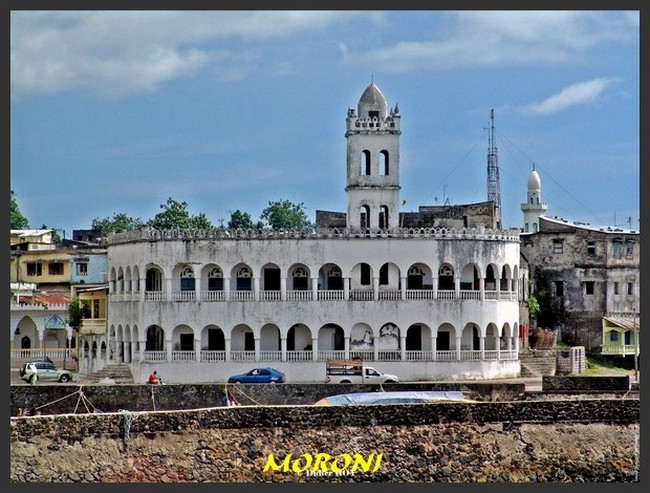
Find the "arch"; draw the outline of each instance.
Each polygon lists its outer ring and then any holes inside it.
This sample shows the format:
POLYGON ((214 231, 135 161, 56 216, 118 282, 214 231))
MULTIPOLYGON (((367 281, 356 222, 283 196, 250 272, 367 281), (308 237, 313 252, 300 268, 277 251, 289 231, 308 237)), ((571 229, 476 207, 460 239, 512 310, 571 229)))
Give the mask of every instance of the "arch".
POLYGON ((455 290, 455 284, 454 280, 455 274, 454 269, 452 265, 448 263, 444 263, 439 266, 438 272, 438 289, 443 290, 455 290))
POLYGON ((498 328, 495 324, 491 322, 486 326, 485 333, 485 337, 484 350, 496 350, 498 347, 500 350, 500 332, 498 328))
POLYGON ((399 350, 401 346, 400 339, 400 331, 399 327, 395 324, 390 322, 383 325, 382 326, 379 331, 379 336, 377 341, 379 350, 399 350))
POLYGON ((362 150, 360 157, 360 175, 365 176, 369 176, 371 173, 371 154, 369 150, 362 150))
POLYGON ((369 228, 370 226, 370 209, 368 205, 366 204, 362 204, 359 208, 360 228, 362 229, 369 228))
POLYGON ((378 220, 378 228, 381 229, 387 229, 389 226, 389 209, 387 205, 382 205, 379 207, 378 220))
POLYGON ((16 347, 19 342, 21 349, 27 349, 32 347, 38 347, 40 343, 39 335, 36 324, 30 316, 25 315, 20 320, 13 331, 14 343, 16 347))
POLYGON ((145 334, 145 351, 161 351, 165 350, 165 333, 161 326, 157 325, 151 325, 146 329, 145 334))
POLYGON ((281 347, 281 333, 279 327, 275 324, 269 323, 262 326, 260 332, 260 350, 275 351, 280 351, 281 347))
POLYGON ((164 291, 164 286, 163 282, 164 278, 164 273, 161 267, 154 264, 152 264, 146 267, 145 282, 145 291, 150 292, 160 292, 164 291))
POLYGON ((496 272, 498 271, 498 267, 490 262, 486 268, 485 278, 484 283, 484 289, 487 291, 493 291, 497 290, 497 277, 496 272))
POLYGON ((319 268, 319 290, 343 290, 343 277, 341 268, 336 264, 332 263, 328 263, 319 268))
POLYGON ((277 264, 273 263, 267 263, 262 267, 261 272, 261 285, 260 289, 267 291, 281 291, 281 269, 277 264))
POLYGON ((503 264, 501 271, 499 291, 509 291, 510 289, 512 277, 511 272, 510 266, 507 264, 503 264))
POLYGON ((117 281, 116 283, 117 276, 116 271, 114 267, 111 267, 110 273, 109 276, 109 292, 112 293, 116 293, 117 285, 117 281))
POLYGON ((389 154, 387 150, 382 150, 379 154, 379 175, 383 176, 387 176, 390 174, 389 159, 389 154))
POLYGON ((195 351, 195 340, 193 328, 185 324, 180 324, 173 328, 171 336, 172 336, 172 349, 175 351, 195 351))
POLYGON ((408 327, 407 331, 406 331, 405 346, 406 351, 429 351, 432 349, 431 340, 431 329, 427 324, 421 323, 415 323, 408 327))
POLYGON ((133 269, 133 279, 134 283, 133 288, 133 292, 139 293, 140 291, 140 275, 138 266, 136 264, 133 269))
POLYGON ((461 350, 480 350, 480 342, 481 332, 480 328, 477 324, 472 322, 468 322, 463 328, 461 335, 461 350))
POLYGON ((132 275, 130 266, 127 266, 125 272, 125 292, 128 293, 132 293, 133 289, 132 275))
POLYGON ((310 269, 306 265, 302 264, 293 264, 289 269, 288 274, 288 290, 307 290, 311 289, 310 276, 310 269))
POLYGON ((433 289, 433 281, 432 272, 428 265, 421 263, 415 263, 410 266, 407 271, 407 284, 406 289, 411 290, 433 289))
POLYGON ((367 323, 357 323, 350 329, 350 350, 372 350, 374 347, 374 336, 372 328, 367 323))
POLYGON ((465 265, 462 271, 460 283, 460 290, 478 290, 480 289, 478 269, 476 265, 471 263, 465 265))
POLYGON ((177 264, 173 271, 174 286, 173 290, 184 291, 195 291, 195 277, 193 268, 189 264, 185 263, 180 263, 182 264, 177 264))
POLYGON ((234 290, 239 291, 252 291, 253 287, 252 283, 253 281, 253 271, 247 264, 241 263, 233 268, 231 277, 235 279, 235 283, 234 290))
POLYGON ((395 264, 391 262, 388 262, 383 264, 380 268, 379 273, 379 283, 380 287, 385 285, 388 289, 392 289, 399 290, 401 284, 400 271, 399 267, 395 264))
POLYGON ((243 324, 238 324, 231 329, 231 350, 236 351, 255 351, 255 340, 254 333, 250 326, 243 324))
POLYGON ((224 332, 218 325, 210 324, 205 326, 201 332, 200 342, 202 350, 215 351, 225 351, 226 349, 224 332))
POLYGON ((372 278, 373 274, 372 267, 368 263, 362 262, 353 266, 351 270, 350 280, 352 289, 363 289, 372 286, 372 278))
POLYGON ((456 343, 457 339, 455 327, 451 324, 446 322, 438 326, 436 333, 436 351, 456 351, 456 343))
POLYGON ((220 266, 213 263, 209 263, 202 268, 201 273, 201 289, 205 291, 223 291, 224 287, 223 278, 223 272, 220 266))
POLYGON ((295 351, 312 350, 312 335, 309 327, 301 323, 296 323, 290 327, 287 333, 287 351, 295 351))
POLYGON ((345 335, 342 327, 335 324, 325 324, 318 330, 318 349, 326 351, 343 351, 345 348, 345 335))
POLYGON ((124 293, 124 274, 121 265, 118 269, 117 276, 117 284, 116 288, 118 293, 124 293))

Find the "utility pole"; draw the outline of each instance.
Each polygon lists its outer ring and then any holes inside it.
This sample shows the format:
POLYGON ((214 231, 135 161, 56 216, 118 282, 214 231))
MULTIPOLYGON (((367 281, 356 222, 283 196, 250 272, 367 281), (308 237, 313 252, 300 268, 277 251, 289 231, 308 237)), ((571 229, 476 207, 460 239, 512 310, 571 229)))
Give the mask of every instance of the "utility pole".
POLYGON ((487 168, 487 183, 488 201, 494 202, 497 229, 501 229, 501 207, 500 184, 499 172, 498 157, 494 134, 494 109, 490 110, 490 123, 488 141, 487 168))

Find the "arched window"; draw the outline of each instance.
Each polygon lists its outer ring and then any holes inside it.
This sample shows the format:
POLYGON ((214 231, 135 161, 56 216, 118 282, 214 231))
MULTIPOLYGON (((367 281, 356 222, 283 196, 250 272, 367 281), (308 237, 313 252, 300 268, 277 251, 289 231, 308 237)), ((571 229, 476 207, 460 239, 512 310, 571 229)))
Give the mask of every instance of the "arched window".
POLYGON ((239 269, 236 275, 236 286, 238 291, 252 291, 252 271, 247 267, 243 267, 239 269))
POLYGON ((181 291, 195 291, 195 284, 194 273, 190 267, 186 267, 181 273, 180 278, 180 287, 181 291))
POLYGON ((364 150, 361 154, 361 163, 360 174, 366 176, 371 174, 371 155, 369 150, 364 150))
POLYGON ((384 150, 383 149, 380 153, 379 172, 380 175, 387 176, 389 175, 389 156, 388 151, 384 150))
POLYGON ((220 268, 214 267, 208 274, 208 291, 223 291, 223 274, 220 268))
POLYGON ((388 228, 388 207, 384 205, 382 205, 379 210, 379 216, 378 225, 380 229, 383 229, 388 228))
POLYGON ((368 205, 362 205, 360 209, 360 227, 363 228, 369 228, 369 217, 370 213, 368 205))

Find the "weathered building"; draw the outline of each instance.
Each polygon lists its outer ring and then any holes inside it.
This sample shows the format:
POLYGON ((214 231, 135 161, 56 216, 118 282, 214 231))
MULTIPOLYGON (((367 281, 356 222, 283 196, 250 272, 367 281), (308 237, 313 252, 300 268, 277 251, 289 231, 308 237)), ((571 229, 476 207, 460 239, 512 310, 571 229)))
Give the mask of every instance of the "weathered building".
POLYGON ((405 380, 452 378, 492 378, 518 375, 519 302, 521 297, 519 231, 495 229, 494 205, 490 202, 460 206, 425 206, 416 214, 400 214, 400 111, 395 105, 392 109, 374 82, 363 92, 356 109, 348 109, 346 117, 346 213, 317 211, 315 232, 269 231, 142 231, 112 235, 107 240, 109 279, 107 334, 109 361, 130 363, 135 378, 143 380, 154 367, 170 382, 221 381, 252 366, 273 366, 286 373, 288 381, 323 381, 326 359, 360 357, 405 380))

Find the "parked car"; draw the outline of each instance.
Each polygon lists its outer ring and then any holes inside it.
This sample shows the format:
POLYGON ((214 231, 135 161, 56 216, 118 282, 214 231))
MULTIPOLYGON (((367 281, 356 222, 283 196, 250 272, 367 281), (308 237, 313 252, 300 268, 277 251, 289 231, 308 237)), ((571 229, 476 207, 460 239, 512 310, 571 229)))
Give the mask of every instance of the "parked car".
POLYGON ((285 374, 273 368, 255 368, 246 373, 234 375, 228 378, 228 383, 285 383, 285 374))
MULTIPOLYGON (((37 356, 30 358, 28 362, 26 363, 46 362, 52 364, 54 364, 52 360, 47 356, 37 356)), ((23 377, 25 372, 26 364, 23 364, 20 369, 19 372, 20 372, 20 376, 23 377)))
POLYGON ((72 380, 72 373, 67 370, 57 368, 54 364, 47 362, 29 362, 24 364, 20 371, 22 379, 28 382, 35 383, 38 381, 55 381, 64 383, 72 380))

